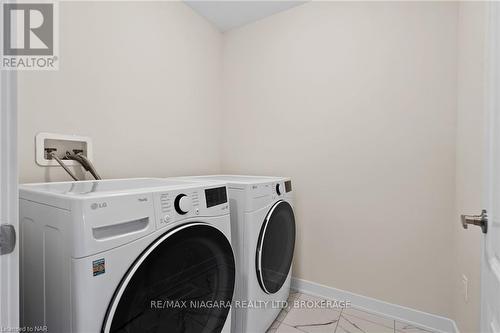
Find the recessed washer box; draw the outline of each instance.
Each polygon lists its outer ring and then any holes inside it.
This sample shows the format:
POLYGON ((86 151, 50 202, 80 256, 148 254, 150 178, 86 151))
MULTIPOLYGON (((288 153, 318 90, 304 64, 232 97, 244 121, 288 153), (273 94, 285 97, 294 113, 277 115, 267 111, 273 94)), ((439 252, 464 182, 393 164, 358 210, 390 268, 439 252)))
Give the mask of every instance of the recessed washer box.
MULTIPOLYGON (((56 161, 47 158, 46 148, 54 148, 58 157, 63 158, 67 150, 73 154, 73 150, 79 150, 83 151, 83 154, 92 161, 93 159, 92 142, 90 137, 49 133, 42 132, 44 133, 38 133, 35 138, 35 145, 36 163, 41 166, 60 166, 56 161)), ((64 160, 64 163, 69 166, 76 165, 80 165, 75 160, 64 160)))

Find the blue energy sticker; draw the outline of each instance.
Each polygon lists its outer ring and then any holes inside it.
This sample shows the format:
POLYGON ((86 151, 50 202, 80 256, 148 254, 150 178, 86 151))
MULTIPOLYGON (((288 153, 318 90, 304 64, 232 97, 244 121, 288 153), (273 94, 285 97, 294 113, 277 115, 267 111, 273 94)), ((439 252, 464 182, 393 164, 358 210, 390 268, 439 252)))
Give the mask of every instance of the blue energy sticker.
POLYGON ((104 258, 102 258, 100 259, 95 260, 92 262, 93 272, 93 276, 97 276, 105 273, 105 262, 104 258))

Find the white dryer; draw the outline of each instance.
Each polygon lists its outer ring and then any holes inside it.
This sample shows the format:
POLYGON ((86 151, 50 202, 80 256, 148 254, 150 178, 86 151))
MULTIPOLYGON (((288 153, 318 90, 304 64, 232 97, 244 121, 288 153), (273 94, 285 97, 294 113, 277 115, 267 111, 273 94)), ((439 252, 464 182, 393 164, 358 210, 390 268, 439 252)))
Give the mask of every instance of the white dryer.
POLYGON ((290 178, 274 177, 225 175, 186 177, 182 179, 223 181, 227 183, 231 213, 231 222, 233 246, 235 250, 237 276, 233 310, 233 332, 262 333, 266 331, 278 315, 289 295, 291 278, 291 271, 295 242, 296 229, 292 198, 292 187, 290 178))
POLYGON ((229 210, 225 183, 205 183, 176 180, 152 179, 130 179, 21 185, 20 190, 21 253, 21 319, 23 327, 47 326, 48 332, 94 332, 230 332, 230 304, 233 297, 235 278, 235 262, 231 244, 229 210))

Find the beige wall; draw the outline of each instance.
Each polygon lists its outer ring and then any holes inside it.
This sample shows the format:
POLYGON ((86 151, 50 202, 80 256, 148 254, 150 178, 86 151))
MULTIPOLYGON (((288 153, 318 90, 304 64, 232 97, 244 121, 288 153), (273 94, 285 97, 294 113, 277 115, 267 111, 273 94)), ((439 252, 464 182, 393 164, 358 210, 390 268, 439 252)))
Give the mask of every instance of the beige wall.
POLYGON ((60 168, 41 168, 34 163, 34 135, 40 131, 86 135, 94 140, 95 163, 104 178, 228 172, 293 176, 299 227, 294 276, 454 318, 465 333, 477 329, 479 293, 479 232, 461 230, 456 217, 460 213, 480 210, 480 166, 474 163, 480 159, 480 137, 475 130, 482 124, 481 109, 482 5, 469 3, 309 3, 223 35, 183 4, 160 2, 85 3, 65 2, 61 4, 61 69, 57 72, 22 72, 19 76, 20 182, 69 180, 60 168), (461 274, 470 278, 469 303, 461 301, 461 274), (456 116, 458 88, 458 125, 456 116))
POLYGON ((485 74, 484 70, 485 32, 485 4, 478 2, 462 2, 459 7, 458 36, 459 34, 458 65, 457 151, 456 170, 456 213, 454 217, 453 231, 455 242, 453 284, 454 282, 453 316, 462 332, 477 332, 479 328, 480 300, 480 263, 481 231, 476 228, 470 228, 466 231, 461 226, 458 219, 460 214, 475 214, 481 211, 483 152, 481 148, 483 143, 483 111, 485 74), (466 276, 469 281, 468 295, 470 299, 466 303, 463 296, 462 274, 466 276))
POLYGON ((287 175, 293 177, 296 200, 296 213, 299 226, 294 272, 297 277, 445 316, 451 316, 451 259, 452 243, 451 222, 454 217, 455 182, 457 3, 370 3, 322 2, 303 5, 226 34, 224 49, 224 119, 223 172, 287 175))
POLYGON ((220 171, 220 119, 222 36, 215 28, 182 3, 162 2, 62 2, 60 9, 60 70, 56 72, 22 72, 19 76, 19 138, 20 182, 66 180, 71 179, 59 168, 41 168, 34 163, 34 135, 40 131, 91 136, 93 140, 95 165, 104 178, 159 176, 199 173, 211 173, 220 171))

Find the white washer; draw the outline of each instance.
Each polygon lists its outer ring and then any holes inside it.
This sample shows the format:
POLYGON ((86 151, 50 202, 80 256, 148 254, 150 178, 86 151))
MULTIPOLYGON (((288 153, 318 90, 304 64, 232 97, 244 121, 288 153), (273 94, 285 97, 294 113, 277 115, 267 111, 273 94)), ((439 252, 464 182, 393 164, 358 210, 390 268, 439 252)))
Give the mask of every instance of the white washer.
POLYGON ((217 175, 213 176, 185 177, 181 179, 227 181, 231 213, 231 222, 233 246, 235 250, 237 275, 233 312, 233 332, 264 333, 276 318, 289 295, 291 276, 291 272, 296 230, 292 199, 292 187, 290 178, 276 177, 244 176, 229 175, 217 175))
POLYGON ((157 179, 128 179, 96 181, 36 184, 20 186, 21 258, 21 322, 23 326, 37 327, 46 325, 49 333, 60 332, 230 332, 230 305, 233 295, 235 279, 234 256, 231 245, 229 209, 225 182, 205 183, 189 181, 157 179))

